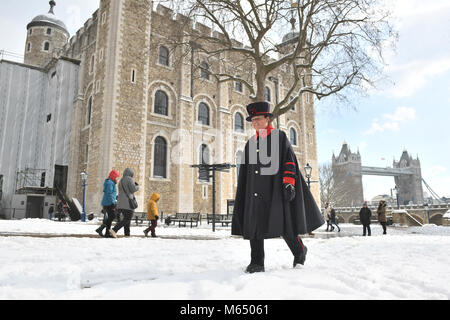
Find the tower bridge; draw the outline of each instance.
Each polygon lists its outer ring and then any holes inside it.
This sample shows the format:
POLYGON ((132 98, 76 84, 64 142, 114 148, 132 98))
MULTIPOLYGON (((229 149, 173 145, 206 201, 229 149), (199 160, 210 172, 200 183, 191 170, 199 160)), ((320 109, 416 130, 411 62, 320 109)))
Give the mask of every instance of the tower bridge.
POLYGON ((333 155, 332 160, 332 168, 335 185, 338 189, 337 192, 340 196, 339 199, 334 199, 334 204, 341 207, 354 206, 360 206, 364 202, 362 176, 364 175, 387 176, 394 177, 394 184, 397 188, 399 204, 404 205, 411 203, 418 204, 423 204, 424 200, 423 194, 421 168, 420 161, 418 158, 414 159, 404 150, 399 161, 393 161, 392 167, 380 168, 381 167, 362 166, 361 156, 358 149, 357 153, 352 153, 347 143, 344 143, 338 156, 333 155))

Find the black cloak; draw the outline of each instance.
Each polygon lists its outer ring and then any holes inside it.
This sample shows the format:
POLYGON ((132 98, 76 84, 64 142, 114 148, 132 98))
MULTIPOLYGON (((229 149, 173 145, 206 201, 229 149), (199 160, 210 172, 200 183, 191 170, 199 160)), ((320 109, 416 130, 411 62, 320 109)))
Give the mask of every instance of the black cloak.
POLYGON ((239 168, 239 174, 232 221, 232 235, 242 236, 246 239, 265 239, 281 237, 294 238, 299 235, 309 233, 323 225, 325 221, 300 171, 297 160, 286 134, 280 130, 274 130, 265 138, 254 136, 247 142, 239 168), (286 174, 295 179, 295 199, 289 202, 283 198, 283 182, 286 174), (277 138, 279 143, 272 143, 272 139, 276 142, 277 138))

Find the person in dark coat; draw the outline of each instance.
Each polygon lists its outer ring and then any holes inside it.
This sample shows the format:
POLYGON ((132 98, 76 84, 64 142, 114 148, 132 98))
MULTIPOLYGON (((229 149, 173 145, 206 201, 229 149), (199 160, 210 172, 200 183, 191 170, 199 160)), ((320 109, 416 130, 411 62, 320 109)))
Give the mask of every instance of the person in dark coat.
POLYGON ((336 213, 334 208, 332 208, 330 212, 330 222, 331 230, 329 231, 334 231, 334 227, 332 226, 334 225, 338 228, 338 232, 340 232, 340 227, 338 225, 336 218, 336 213))
POLYGON ((256 134, 247 142, 240 167, 232 221, 232 235, 242 236, 245 240, 250 240, 251 256, 251 261, 246 270, 247 273, 264 272, 264 239, 283 237, 294 257, 293 266, 304 264, 307 250, 300 237, 301 234, 308 234, 324 224, 324 219, 300 171, 297 159, 285 133, 270 126, 270 120, 273 116, 270 112, 270 105, 266 102, 258 102, 246 106, 249 114, 247 121, 251 122, 256 134))
POLYGON ((378 220, 382 226, 383 230, 383 234, 387 234, 386 227, 387 222, 386 213, 386 201, 384 200, 380 200, 378 208, 377 207, 378 220))
POLYGON ((123 226, 124 230, 125 237, 130 237, 130 232, 131 220, 134 212, 134 208, 131 208, 129 200, 133 197, 135 192, 139 191, 139 184, 133 180, 134 172, 131 168, 126 168, 123 174, 118 186, 119 192, 117 204, 117 209, 123 216, 122 220, 113 227, 109 232, 114 238, 117 238, 117 233, 123 226))
POLYGON ((102 231, 106 228, 104 237, 111 237, 109 232, 111 228, 112 223, 116 217, 115 213, 116 209, 117 187, 117 180, 120 175, 116 170, 112 170, 109 174, 108 178, 105 181, 103 187, 103 196, 101 204, 103 208, 104 217, 102 225, 98 229, 94 230, 101 236, 103 236, 102 231))
POLYGON ((372 214, 371 210, 367 207, 367 203, 366 200, 363 204, 363 206, 360 210, 359 214, 360 220, 363 226, 363 236, 366 236, 366 230, 369 237, 371 234, 370 221, 372 214))
POLYGON ((54 207, 52 204, 49 208, 48 212, 49 216, 49 220, 53 220, 54 208, 54 207))

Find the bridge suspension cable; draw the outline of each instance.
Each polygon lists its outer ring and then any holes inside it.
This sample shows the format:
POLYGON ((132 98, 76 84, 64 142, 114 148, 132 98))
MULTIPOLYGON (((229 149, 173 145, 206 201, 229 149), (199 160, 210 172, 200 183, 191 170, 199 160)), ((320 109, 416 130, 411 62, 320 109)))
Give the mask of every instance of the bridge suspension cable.
POLYGON ((441 199, 428 184, 422 177, 422 180, 424 184, 428 190, 431 194, 433 198, 437 200, 441 203, 442 201, 441 199))

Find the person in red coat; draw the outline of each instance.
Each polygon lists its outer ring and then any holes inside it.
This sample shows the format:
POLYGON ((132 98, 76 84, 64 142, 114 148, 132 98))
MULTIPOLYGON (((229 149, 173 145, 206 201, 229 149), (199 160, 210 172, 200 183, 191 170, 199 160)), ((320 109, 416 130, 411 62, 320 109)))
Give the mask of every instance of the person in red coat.
POLYGON ((270 121, 273 116, 270 112, 270 105, 266 102, 257 102, 246 106, 249 114, 247 121, 252 122, 252 126, 256 131, 256 135, 250 138, 246 145, 240 167, 232 223, 232 235, 243 236, 244 239, 250 240, 251 256, 251 261, 245 270, 249 273, 264 272, 264 239, 283 237, 294 257, 293 267, 304 264, 307 250, 300 236, 311 232, 323 225, 325 221, 300 171, 296 156, 285 133, 270 126, 270 121))

